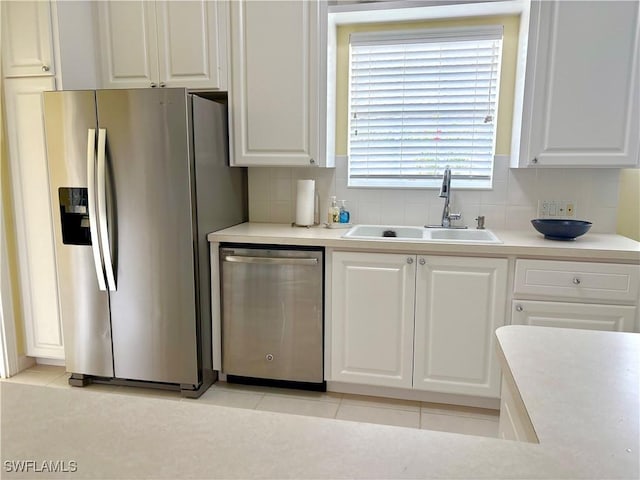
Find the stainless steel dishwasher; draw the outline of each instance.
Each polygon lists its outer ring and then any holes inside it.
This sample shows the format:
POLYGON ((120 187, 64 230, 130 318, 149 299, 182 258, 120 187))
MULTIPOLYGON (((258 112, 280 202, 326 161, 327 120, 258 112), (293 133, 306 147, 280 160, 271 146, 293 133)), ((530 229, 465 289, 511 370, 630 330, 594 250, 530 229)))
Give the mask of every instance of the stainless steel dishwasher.
POLYGON ((323 366, 323 264, 324 252, 322 248, 269 246, 259 247, 223 245, 220 249, 222 317, 222 369, 230 381, 244 381, 262 379, 280 381, 299 382, 297 386, 316 389, 324 389, 323 366))

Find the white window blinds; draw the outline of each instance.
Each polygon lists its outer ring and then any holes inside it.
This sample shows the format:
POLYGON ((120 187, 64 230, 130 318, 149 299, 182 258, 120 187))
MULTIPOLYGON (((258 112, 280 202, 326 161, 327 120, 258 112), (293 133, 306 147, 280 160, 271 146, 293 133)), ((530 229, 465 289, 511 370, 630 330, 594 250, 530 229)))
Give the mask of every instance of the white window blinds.
POLYGON ((491 186, 495 140, 496 111, 502 42, 502 25, 467 29, 447 29, 394 32, 354 33, 350 39, 349 186, 408 186, 423 187, 438 186, 445 167, 450 165, 454 184, 459 187, 486 188, 491 186))

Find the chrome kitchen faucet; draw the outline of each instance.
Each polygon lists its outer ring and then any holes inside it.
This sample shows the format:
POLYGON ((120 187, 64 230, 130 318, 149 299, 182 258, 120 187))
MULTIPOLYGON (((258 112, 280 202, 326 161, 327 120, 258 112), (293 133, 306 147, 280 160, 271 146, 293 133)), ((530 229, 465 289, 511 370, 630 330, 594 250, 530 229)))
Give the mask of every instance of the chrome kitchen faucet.
POLYGON ((443 180, 440 191, 439 197, 445 199, 444 204, 441 222, 441 225, 426 225, 425 228, 453 228, 466 229, 468 226, 451 226, 451 220, 459 220, 461 217, 461 213, 450 213, 450 202, 451 180, 451 169, 447 166, 444 171, 443 180))

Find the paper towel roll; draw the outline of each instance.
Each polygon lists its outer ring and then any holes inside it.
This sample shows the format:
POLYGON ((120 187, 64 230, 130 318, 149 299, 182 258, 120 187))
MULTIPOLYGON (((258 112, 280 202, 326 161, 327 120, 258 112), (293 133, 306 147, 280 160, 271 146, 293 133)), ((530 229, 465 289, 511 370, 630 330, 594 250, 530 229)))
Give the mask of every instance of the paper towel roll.
POLYGON ((313 225, 314 221, 314 204, 315 184, 315 180, 298 180, 297 185, 296 219, 295 224, 302 226, 306 226, 313 225))

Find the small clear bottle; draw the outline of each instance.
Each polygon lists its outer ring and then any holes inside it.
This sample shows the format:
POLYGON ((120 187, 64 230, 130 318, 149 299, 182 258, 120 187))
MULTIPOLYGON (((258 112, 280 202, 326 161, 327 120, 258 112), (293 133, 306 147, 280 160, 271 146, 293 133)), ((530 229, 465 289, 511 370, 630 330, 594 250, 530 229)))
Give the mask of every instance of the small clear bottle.
POLYGON ((339 211, 339 223, 348 224, 350 221, 350 214, 348 210, 346 208, 346 200, 340 200, 341 204, 339 211))
POLYGON ((336 199, 335 195, 330 197, 331 200, 329 209, 328 214, 328 221, 329 225, 333 224, 334 223, 339 223, 340 219, 339 220, 340 211, 337 205, 336 199))

